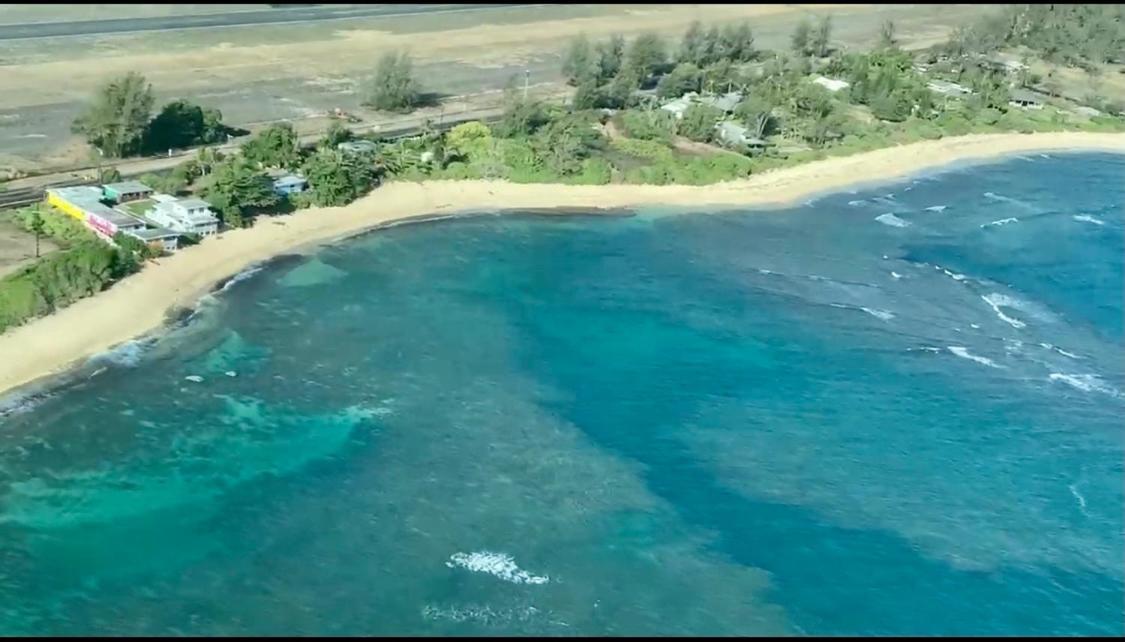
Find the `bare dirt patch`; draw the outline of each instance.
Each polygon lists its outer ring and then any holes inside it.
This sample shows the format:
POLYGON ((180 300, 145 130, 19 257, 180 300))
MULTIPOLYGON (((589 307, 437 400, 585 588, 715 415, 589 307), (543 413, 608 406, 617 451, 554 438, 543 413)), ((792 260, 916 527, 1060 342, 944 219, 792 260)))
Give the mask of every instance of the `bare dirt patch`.
MULTIPOLYGON (((0 278, 14 272, 23 266, 35 260, 35 236, 23 230, 7 219, 0 219, 0 278)), ((58 246, 48 238, 40 237, 40 254, 44 255, 57 250, 58 246)))

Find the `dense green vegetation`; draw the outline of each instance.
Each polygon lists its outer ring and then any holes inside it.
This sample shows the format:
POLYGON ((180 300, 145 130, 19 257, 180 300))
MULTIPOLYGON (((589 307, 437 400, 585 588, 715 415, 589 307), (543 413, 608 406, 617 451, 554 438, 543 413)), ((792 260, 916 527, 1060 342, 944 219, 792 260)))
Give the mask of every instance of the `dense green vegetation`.
POLYGON ((101 241, 79 222, 43 204, 39 204, 11 212, 11 220, 31 231, 37 224, 41 224, 42 233, 56 241, 63 249, 44 256, 15 272, 0 279, 0 332, 38 316, 50 313, 79 299, 101 291, 117 280, 137 270, 147 248, 118 248, 101 241), (139 258, 134 250, 143 252, 139 258))
POLYGON ((240 135, 246 132, 223 125, 221 111, 213 108, 204 108, 182 99, 167 103, 154 119, 151 114, 155 101, 152 87, 140 73, 132 72, 104 84, 95 94, 92 101, 72 124, 72 131, 85 136, 87 142, 99 150, 105 157, 116 158, 145 153, 162 153, 169 149, 223 141, 230 135, 240 135))
POLYGON ((1125 4, 1020 4, 1008 6, 996 14, 974 25, 956 30, 945 49, 956 56, 967 53, 988 53, 1006 46, 1025 46, 1048 61, 1094 69, 1097 64, 1109 62, 1125 62, 1125 4))

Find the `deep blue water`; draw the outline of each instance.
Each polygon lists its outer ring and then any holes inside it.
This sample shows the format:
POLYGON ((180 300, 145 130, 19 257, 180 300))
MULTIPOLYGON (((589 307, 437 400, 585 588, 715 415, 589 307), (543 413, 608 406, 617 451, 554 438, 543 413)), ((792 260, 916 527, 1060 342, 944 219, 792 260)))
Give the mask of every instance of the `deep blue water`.
POLYGON ((829 195, 790 209, 696 215, 647 210, 630 217, 480 217, 382 230, 306 257, 289 257, 239 279, 159 340, 129 344, 92 362, 73 384, 0 419, 0 633, 65 634, 928 634, 1125 634, 1125 472, 1123 466, 1125 243, 1125 156, 1031 154, 996 164, 958 167, 881 187, 829 195))

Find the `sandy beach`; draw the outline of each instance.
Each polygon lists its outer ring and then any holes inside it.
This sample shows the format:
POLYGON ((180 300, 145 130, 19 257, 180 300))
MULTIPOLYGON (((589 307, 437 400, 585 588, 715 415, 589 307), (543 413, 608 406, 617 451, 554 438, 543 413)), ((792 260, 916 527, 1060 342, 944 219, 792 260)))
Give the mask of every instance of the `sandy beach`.
POLYGON ((161 328, 170 309, 190 307, 219 281, 271 257, 328 243, 392 222, 472 211, 569 208, 615 209, 648 206, 688 207, 778 205, 862 183, 887 181, 955 162, 982 160, 1020 152, 1098 150, 1125 153, 1125 134, 1044 133, 976 135, 915 143, 763 173, 747 179, 708 186, 647 186, 625 185, 589 186, 534 185, 484 181, 442 181, 388 184, 346 207, 307 209, 288 216, 261 219, 253 228, 230 231, 161 260, 100 294, 0 335, 0 394, 62 371, 113 346, 161 328))

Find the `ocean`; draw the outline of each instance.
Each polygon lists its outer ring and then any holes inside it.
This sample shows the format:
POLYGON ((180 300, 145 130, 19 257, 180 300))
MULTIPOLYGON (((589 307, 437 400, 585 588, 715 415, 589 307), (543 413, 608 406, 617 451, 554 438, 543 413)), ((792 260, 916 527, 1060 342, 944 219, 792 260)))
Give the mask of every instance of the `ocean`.
POLYGON ((796 207, 689 215, 662 207, 619 217, 479 216, 382 230, 307 255, 284 257, 234 278, 159 338, 135 341, 94 359, 50 394, 9 402, 0 424, 0 633, 45 635, 382 635, 1071 635, 1125 635, 1124 359, 1125 155, 1028 154, 989 164, 951 166, 913 178, 820 196, 796 207))

